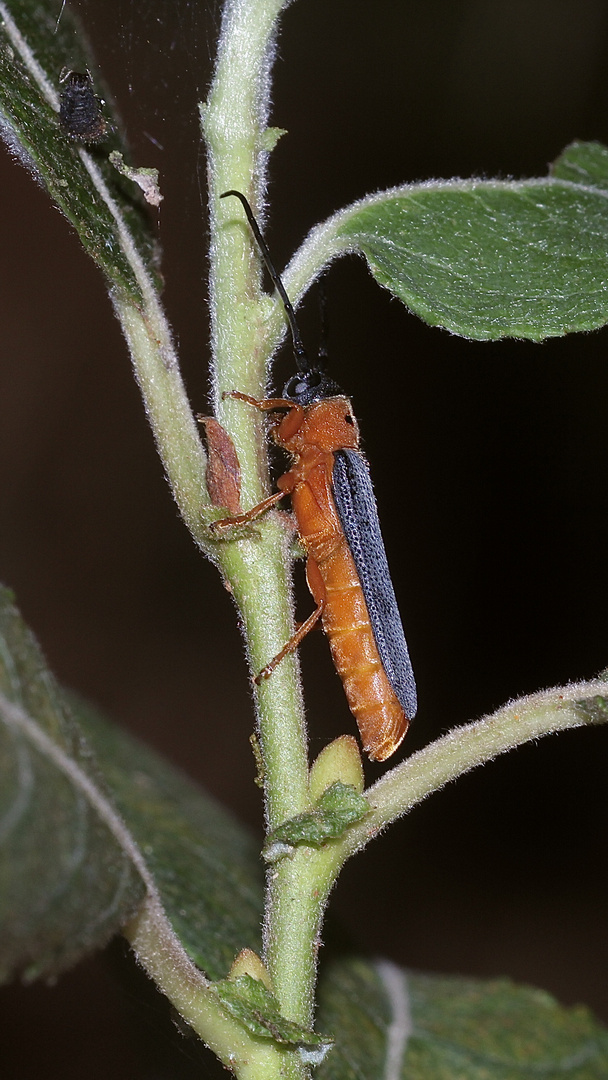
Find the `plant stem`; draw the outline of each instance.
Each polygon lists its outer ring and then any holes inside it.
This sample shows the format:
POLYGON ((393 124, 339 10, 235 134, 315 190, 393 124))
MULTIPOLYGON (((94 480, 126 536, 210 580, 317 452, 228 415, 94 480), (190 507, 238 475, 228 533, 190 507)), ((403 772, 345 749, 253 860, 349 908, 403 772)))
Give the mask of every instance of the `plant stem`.
POLYGON ((205 527, 205 517, 210 515, 209 501, 205 488, 205 457, 199 435, 186 394, 173 348, 167 323, 150 303, 143 312, 126 295, 115 293, 112 299, 130 349, 133 366, 166 475, 183 518, 197 544, 208 554, 212 553, 208 531, 205 527))
POLYGON ((314 1009, 314 990, 321 925, 327 899, 343 861, 341 849, 336 845, 329 843, 317 849, 303 846, 296 849, 292 855, 281 859, 270 869, 267 957, 275 982, 275 992, 281 995, 282 1007, 286 1015, 306 1027, 312 1024, 314 1009))
POLYGON ((290 1064, 293 1054, 269 1040, 262 1040, 253 1038, 239 1021, 227 1015, 212 987, 204 981, 177 941, 156 898, 151 895, 125 932, 140 961, 150 975, 187 1021, 226 1066, 236 1073, 241 1080, 267 1080, 274 1077, 297 1077, 290 1064))
MULTIPOLYGON (((221 192, 234 187, 244 192, 258 212, 265 183, 266 160, 265 137, 276 20, 286 0, 229 0, 225 10, 215 75, 207 104, 200 109, 208 153, 211 249, 210 254, 210 287, 213 353, 213 382, 218 416, 234 441, 241 468, 243 505, 255 505, 268 493, 264 427, 258 411, 241 402, 222 399, 222 392, 236 390, 263 397, 270 355, 263 347, 266 314, 273 303, 261 292, 259 262, 242 209, 235 198, 219 199, 221 192)), ((259 521, 250 536, 218 545, 219 560, 232 588, 244 622, 252 671, 257 671, 278 652, 291 633, 292 620, 286 538, 275 522, 259 521)), ((296 660, 291 657, 258 692, 259 725, 266 778, 266 815, 271 828, 304 809, 308 805, 306 736, 296 660)))
MULTIPOLYGON (((241 463, 243 506, 255 505, 268 493, 264 431, 258 411, 237 400, 222 400, 221 393, 238 389, 259 398, 264 395, 270 351, 268 344, 268 316, 278 317, 278 306, 261 292, 259 261, 243 211, 236 199, 218 200, 224 190, 236 188, 245 194, 259 217, 264 188, 267 151, 265 141, 270 69, 276 20, 285 3, 266 0, 232 0, 226 8, 216 71, 208 102, 200 111, 209 154, 212 337, 214 349, 214 390, 218 415, 233 439, 241 463)), ((315 861, 309 853, 299 853, 270 870, 265 927, 266 961, 283 1014, 294 1020, 308 1025, 312 1014, 316 946, 320 915, 318 879, 309 872, 315 861)), ((243 618, 252 671, 260 670, 291 635, 292 619, 289 577, 289 538, 275 520, 259 520, 245 537, 225 542, 218 554, 243 618)), ((267 823, 271 829, 309 806, 307 744, 296 657, 288 657, 258 690, 258 715, 265 774, 267 823)), ((305 1066, 294 1057, 291 1064, 297 1075, 306 1075, 305 1066)))
POLYGON ((590 710, 584 703, 595 698, 604 700, 608 689, 607 678, 599 678, 588 682, 571 684, 522 698, 475 722, 450 731, 444 736, 410 757, 381 778, 365 793, 372 806, 372 812, 360 823, 348 830, 339 845, 342 849, 342 861, 361 849, 383 829, 433 792, 472 769, 523 743, 558 731, 590 724, 606 722, 606 708, 590 710))

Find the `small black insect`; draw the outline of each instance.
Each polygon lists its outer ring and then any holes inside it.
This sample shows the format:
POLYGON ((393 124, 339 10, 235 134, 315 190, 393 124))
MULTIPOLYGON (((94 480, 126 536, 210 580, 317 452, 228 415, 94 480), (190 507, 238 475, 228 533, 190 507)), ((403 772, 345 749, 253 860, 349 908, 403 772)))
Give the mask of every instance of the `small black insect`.
POLYGON ((90 74, 67 70, 60 78, 60 82, 65 83, 60 99, 59 119, 62 129, 71 140, 89 143, 95 143, 103 140, 107 133, 108 124, 101 111, 102 101, 95 95, 90 74))

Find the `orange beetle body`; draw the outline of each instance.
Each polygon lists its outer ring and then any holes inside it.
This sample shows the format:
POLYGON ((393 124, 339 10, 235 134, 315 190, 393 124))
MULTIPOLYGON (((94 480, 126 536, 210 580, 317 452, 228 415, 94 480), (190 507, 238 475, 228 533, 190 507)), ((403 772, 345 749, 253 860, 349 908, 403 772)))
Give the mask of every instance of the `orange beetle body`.
MULTIPOLYGON (((372 760, 383 761, 397 750, 416 710, 415 689, 402 629, 389 577, 393 631, 398 634, 406 666, 406 693, 399 696, 386 671, 386 649, 380 650, 365 592, 337 504, 334 471, 337 454, 350 449, 362 460, 358 452, 359 434, 349 399, 341 394, 302 405, 286 398, 258 401, 245 395, 234 394, 263 411, 289 410, 272 428, 272 439, 294 457, 292 468, 278 479, 279 492, 237 520, 248 520, 283 496, 290 495, 299 538, 307 553, 306 579, 317 607, 284 648, 263 670, 256 681, 269 676, 286 654, 294 649, 320 618, 329 642, 335 667, 343 683, 349 706, 357 722, 364 749, 372 760)), ((385 596, 387 584, 385 579, 381 588, 385 596)))

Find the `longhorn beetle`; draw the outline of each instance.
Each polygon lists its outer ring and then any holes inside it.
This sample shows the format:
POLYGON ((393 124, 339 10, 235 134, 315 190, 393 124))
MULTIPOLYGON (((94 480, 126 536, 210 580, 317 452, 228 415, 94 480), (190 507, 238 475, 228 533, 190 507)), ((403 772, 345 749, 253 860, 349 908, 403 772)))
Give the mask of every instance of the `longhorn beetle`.
POLYGON ((229 395, 263 411, 285 413, 270 429, 274 441, 294 458, 291 469, 278 479, 278 491, 246 513, 214 523, 215 530, 248 522, 289 494, 300 540, 307 553, 306 577, 316 608, 282 649, 255 678, 258 683, 267 678, 286 655, 295 649, 320 618, 329 642, 332 654, 365 749, 372 760, 384 761, 397 750, 417 709, 415 682, 383 544, 367 462, 359 450, 359 432, 349 399, 318 365, 310 362, 303 347, 294 311, 246 197, 233 189, 219 197, 235 196, 240 200, 264 261, 286 310, 298 371, 284 386, 283 397, 258 400, 236 391, 229 395))

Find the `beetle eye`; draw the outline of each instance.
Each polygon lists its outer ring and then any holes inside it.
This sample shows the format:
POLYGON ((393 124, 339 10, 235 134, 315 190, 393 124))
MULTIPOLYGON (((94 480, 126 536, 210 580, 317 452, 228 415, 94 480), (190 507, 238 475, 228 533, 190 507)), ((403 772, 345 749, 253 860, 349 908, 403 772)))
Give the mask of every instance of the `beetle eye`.
POLYGON ((354 419, 352 415, 350 414, 346 414, 344 418, 346 423, 352 425, 354 425, 354 419))

